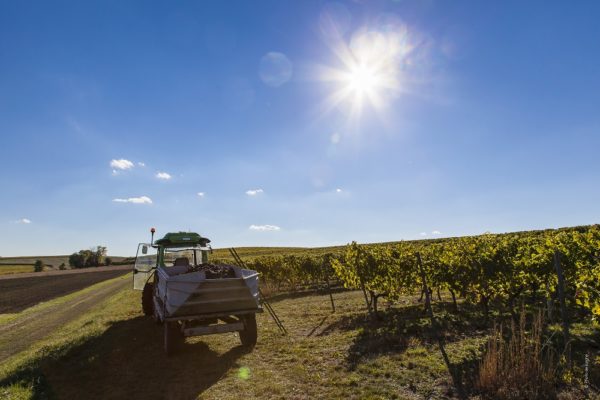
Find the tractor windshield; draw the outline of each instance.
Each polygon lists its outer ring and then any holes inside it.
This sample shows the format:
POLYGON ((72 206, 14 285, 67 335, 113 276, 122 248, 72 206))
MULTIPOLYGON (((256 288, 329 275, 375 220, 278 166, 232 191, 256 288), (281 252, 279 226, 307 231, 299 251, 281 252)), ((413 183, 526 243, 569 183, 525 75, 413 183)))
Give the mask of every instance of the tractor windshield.
POLYGON ((178 266, 193 266, 202 264, 208 262, 208 249, 203 247, 186 247, 184 248, 165 248, 164 250, 163 263, 165 267, 178 266))

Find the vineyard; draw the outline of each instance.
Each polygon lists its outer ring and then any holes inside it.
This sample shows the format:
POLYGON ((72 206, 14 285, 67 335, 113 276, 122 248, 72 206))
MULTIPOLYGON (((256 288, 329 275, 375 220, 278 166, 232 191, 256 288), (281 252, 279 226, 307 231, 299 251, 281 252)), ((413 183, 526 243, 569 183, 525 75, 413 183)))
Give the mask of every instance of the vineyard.
POLYGON ((260 271, 265 285, 280 290, 293 290, 332 280, 338 280, 347 288, 362 289, 368 297, 367 302, 369 311, 377 312, 377 300, 382 297, 392 302, 402 295, 418 293, 430 295, 444 291, 450 293, 454 306, 458 309, 457 297, 479 305, 485 314, 489 314, 491 308, 514 313, 521 301, 546 307, 551 317, 558 306, 559 298, 557 266, 561 269, 565 282, 564 299, 569 310, 598 320, 600 316, 600 225, 504 234, 485 234, 478 236, 443 239, 432 241, 419 241, 361 245, 354 242, 345 247, 338 247, 332 253, 320 249, 299 251, 295 254, 256 257, 246 261, 251 268, 260 271))
MULTIPOLYGON (((393 327, 396 316, 389 308, 410 296, 420 296, 418 301, 425 304, 420 313, 430 321, 428 333, 438 345, 459 397, 466 398, 468 393, 478 392, 496 398, 546 398, 555 396, 557 388, 565 385, 573 387, 575 375, 586 377, 578 380, 580 389, 587 393, 590 387, 589 370, 575 367, 589 362, 589 352, 598 346, 571 333, 575 324, 596 325, 600 320, 600 225, 592 225, 552 230, 483 235, 435 240, 360 245, 354 242, 342 248, 297 251, 293 254, 256 257, 246 263, 263 274, 264 284, 273 294, 283 290, 330 289, 333 281, 348 289, 357 289, 363 292, 365 307, 372 322, 364 328, 371 332, 378 332, 381 325, 393 327), (459 370, 450 362, 445 350, 447 329, 457 318, 469 324, 479 319, 478 326, 491 333, 478 367, 469 372, 459 370), (432 304, 436 297, 439 304, 449 304, 449 313, 437 319, 432 304), (381 298, 386 299, 386 310, 382 312, 377 306, 381 298), (442 295, 449 296, 452 302, 443 302, 442 295)), ((403 338, 400 334, 387 342, 392 345, 403 338)), ((594 390, 598 378, 594 372, 594 390)))

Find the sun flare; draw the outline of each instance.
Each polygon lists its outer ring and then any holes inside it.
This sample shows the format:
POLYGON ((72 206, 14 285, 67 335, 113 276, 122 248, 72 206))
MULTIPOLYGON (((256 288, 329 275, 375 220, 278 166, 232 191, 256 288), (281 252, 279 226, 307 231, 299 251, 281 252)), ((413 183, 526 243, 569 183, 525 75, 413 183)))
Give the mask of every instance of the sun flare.
POLYGON ((326 100, 325 111, 348 104, 351 118, 358 117, 367 106, 377 112, 381 112, 401 90, 402 68, 411 49, 408 43, 407 34, 405 29, 384 32, 363 30, 355 33, 349 43, 340 38, 330 47, 338 60, 339 66, 335 68, 324 68, 321 79, 334 85, 334 90, 326 100))
POLYGON ((368 65, 358 65, 350 70, 347 78, 349 87, 356 95, 362 95, 366 93, 374 91, 377 87, 378 78, 376 71, 368 65))

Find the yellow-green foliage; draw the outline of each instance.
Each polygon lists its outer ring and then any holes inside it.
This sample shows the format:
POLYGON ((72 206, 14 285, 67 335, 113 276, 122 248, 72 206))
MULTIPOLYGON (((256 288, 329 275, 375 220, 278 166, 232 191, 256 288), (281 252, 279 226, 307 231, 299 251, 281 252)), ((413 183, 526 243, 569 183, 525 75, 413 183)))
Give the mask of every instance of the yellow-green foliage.
POLYGON ((33 265, 0 265, 0 275, 5 275, 9 274, 22 273, 34 272, 34 268, 33 265))

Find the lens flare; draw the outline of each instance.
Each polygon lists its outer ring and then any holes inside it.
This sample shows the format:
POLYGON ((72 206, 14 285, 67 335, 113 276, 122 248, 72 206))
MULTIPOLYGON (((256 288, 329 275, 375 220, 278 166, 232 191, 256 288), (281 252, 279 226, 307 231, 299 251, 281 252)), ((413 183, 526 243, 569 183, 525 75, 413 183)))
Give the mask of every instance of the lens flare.
POLYGON ((242 379, 243 380, 248 380, 250 376, 250 369, 247 367, 241 367, 238 372, 238 378, 242 379))

